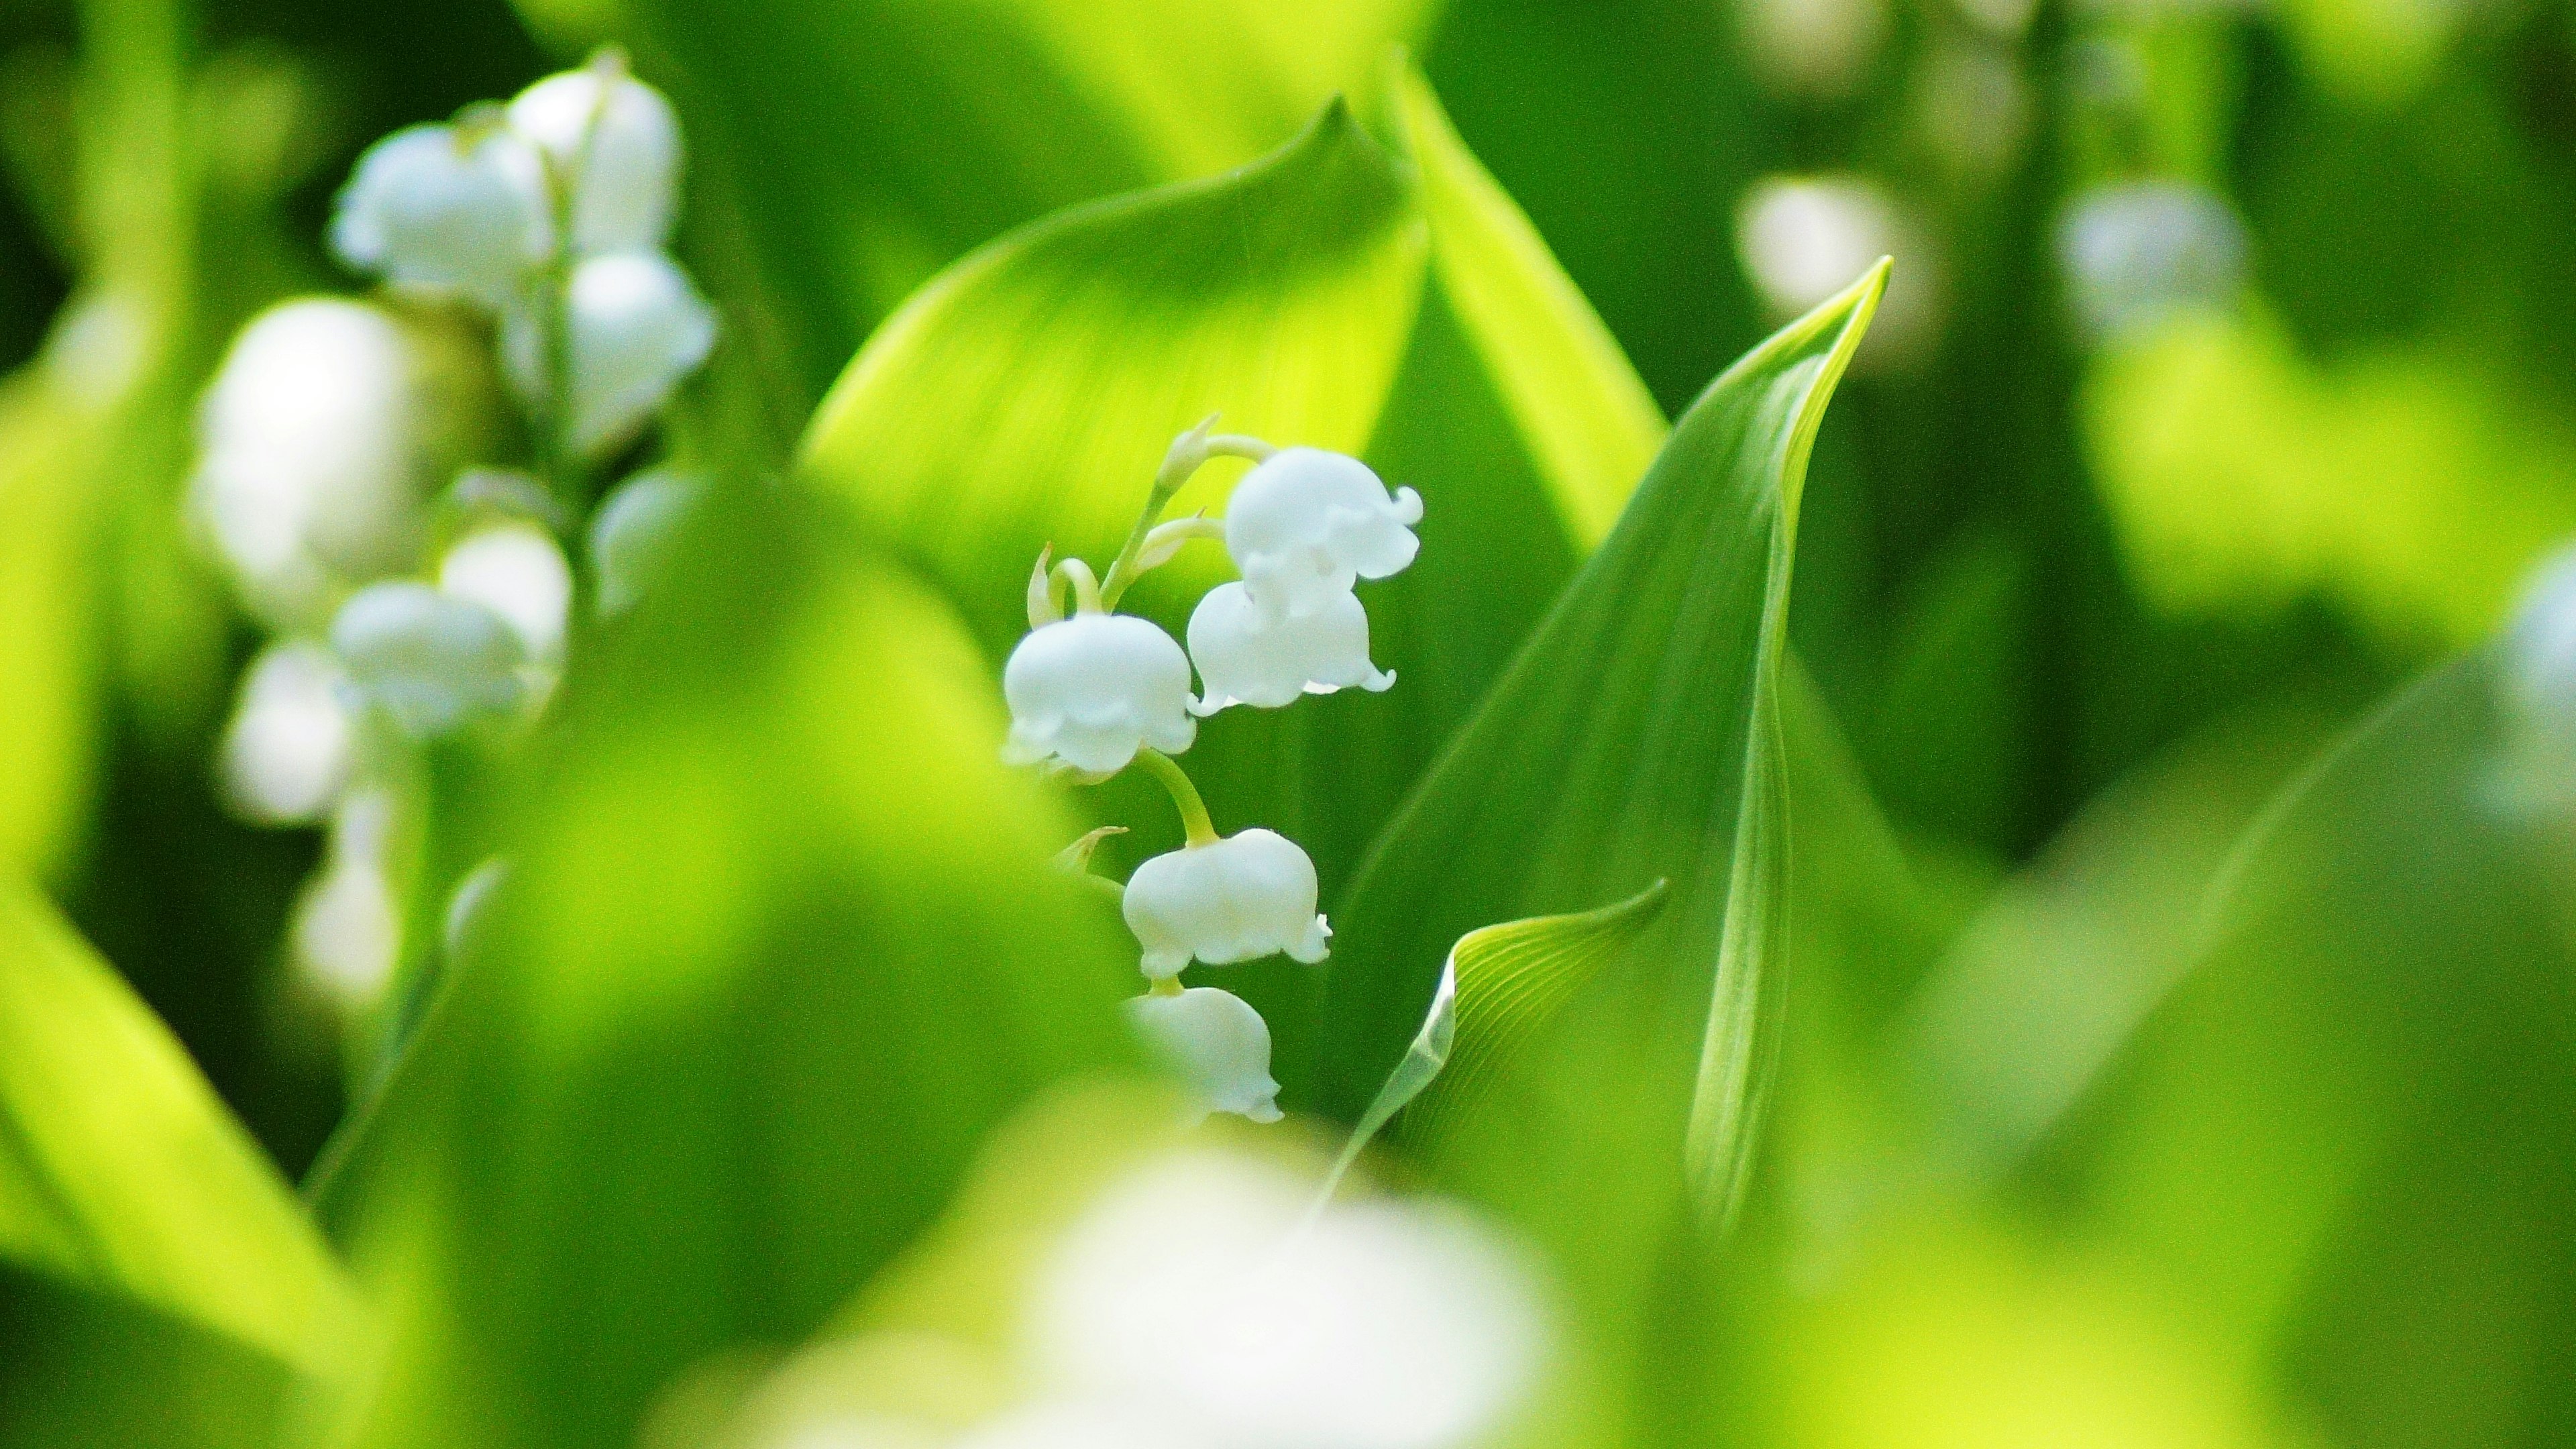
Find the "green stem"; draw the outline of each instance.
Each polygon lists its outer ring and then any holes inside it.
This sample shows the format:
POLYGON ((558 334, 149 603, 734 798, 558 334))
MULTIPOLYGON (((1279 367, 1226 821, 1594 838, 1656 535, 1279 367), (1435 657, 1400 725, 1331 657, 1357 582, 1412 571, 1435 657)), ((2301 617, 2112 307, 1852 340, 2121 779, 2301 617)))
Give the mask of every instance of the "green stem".
POLYGON ((1162 783, 1172 798, 1183 822, 1188 848, 1195 848, 1217 843, 1220 838, 1214 829, 1203 801, 1194 785, 1175 761, 1157 751, 1141 748, 1136 757, 1137 762, 1162 783))
POLYGON ((1259 439, 1241 435, 1205 434, 1206 423, 1177 439, 1159 468, 1145 506, 1102 582, 1101 595, 1104 607, 1114 609, 1120 596, 1142 571, 1138 562, 1147 538, 1174 497, 1205 462, 1217 456, 1241 457, 1257 463, 1274 455, 1279 449, 1259 439))

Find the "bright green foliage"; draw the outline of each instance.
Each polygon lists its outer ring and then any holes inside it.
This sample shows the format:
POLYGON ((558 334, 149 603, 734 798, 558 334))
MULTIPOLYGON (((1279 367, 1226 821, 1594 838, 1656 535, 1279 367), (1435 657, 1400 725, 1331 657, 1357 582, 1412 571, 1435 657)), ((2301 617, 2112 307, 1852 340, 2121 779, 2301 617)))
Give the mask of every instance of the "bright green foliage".
POLYGON ((388 1308, 382 1371, 346 1409, 361 1444, 624 1445, 653 1394, 704 1356, 740 1339, 801 1339, 936 1214, 983 1133, 1046 1083, 1127 1060, 1115 1012, 1123 964, 1112 915, 1044 862, 1072 827, 996 762, 1002 724, 988 678, 947 611, 855 539, 835 508, 744 487, 688 538, 687 566, 622 635, 598 638, 602 666, 572 698, 508 832, 510 873, 398 1070, 323 1190, 324 1212, 362 1280, 388 1308))
POLYGON ((50 1275, 91 1293, 130 1300, 309 1372, 327 1372, 339 1361, 353 1308, 344 1279, 287 1186, 214 1095, 168 1031, 41 899, 20 885, 0 894, 0 1262, 50 1275))

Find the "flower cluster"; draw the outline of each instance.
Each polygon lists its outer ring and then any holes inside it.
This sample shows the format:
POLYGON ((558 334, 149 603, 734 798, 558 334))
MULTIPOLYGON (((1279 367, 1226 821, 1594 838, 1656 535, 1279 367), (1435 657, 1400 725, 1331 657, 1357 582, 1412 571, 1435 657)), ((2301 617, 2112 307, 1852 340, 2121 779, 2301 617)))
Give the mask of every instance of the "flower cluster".
POLYGON ((218 770, 233 808, 262 824, 332 823, 332 847, 298 914, 295 952, 313 979, 358 1002, 379 992, 400 950, 401 893, 446 885, 406 879, 423 746, 504 736, 541 709, 563 667, 577 594, 608 615, 633 602, 699 485, 666 467, 631 478, 590 513, 585 549, 571 550, 602 464, 624 452, 714 346, 716 316, 666 249, 676 215, 682 139, 670 104, 607 49, 582 68, 543 79, 506 104, 473 105, 451 122, 406 127, 366 151, 338 199, 329 242, 346 266, 383 281, 379 296, 293 298, 254 317, 233 342, 203 400, 189 508, 250 609, 278 636, 246 671, 218 770), (517 406, 525 426, 504 425, 504 400, 517 406))
MULTIPOLYGON (((1171 759, 1194 744, 1199 720, 1236 704, 1269 709, 1352 686, 1382 692, 1395 678, 1370 661, 1367 614, 1354 585, 1398 573, 1414 560, 1422 501, 1409 487, 1392 493, 1362 461, 1336 453, 1211 433, 1212 420, 1179 436, 1166 456, 1137 523, 1104 577, 1078 559, 1039 558, 1028 595, 1031 629, 1009 657, 1002 681, 1012 720, 1004 758, 1100 781, 1138 763, 1170 789, 1188 833, 1184 847, 1138 865, 1121 892, 1123 916, 1139 941, 1149 991, 1129 1004, 1138 1032, 1194 1084, 1207 1107, 1265 1121, 1277 1118, 1268 1026, 1249 1004, 1218 988, 1182 988, 1177 977, 1192 961, 1216 966, 1281 954, 1309 964, 1326 958, 1330 928, 1317 910, 1318 880, 1310 857, 1290 839, 1258 827, 1220 838, 1187 774, 1171 759), (1199 538, 1222 541, 1242 578, 1207 591, 1187 624, 1188 652, 1155 622, 1114 609, 1133 579, 1199 538), (1255 463, 1234 488, 1223 520, 1160 518, 1173 496, 1203 464, 1221 455, 1255 463)), ((1087 841, 1072 863, 1088 863, 1087 841)))

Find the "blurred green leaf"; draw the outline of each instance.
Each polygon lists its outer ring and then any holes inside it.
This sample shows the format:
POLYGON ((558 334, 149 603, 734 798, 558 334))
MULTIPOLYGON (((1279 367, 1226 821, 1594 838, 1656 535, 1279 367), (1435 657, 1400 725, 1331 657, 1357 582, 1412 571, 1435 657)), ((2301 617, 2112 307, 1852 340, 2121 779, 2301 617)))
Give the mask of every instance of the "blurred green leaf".
POLYGON ((101 522, 98 497, 82 464, 93 424, 66 396, 41 362, 0 383, 0 529, 0 616, 12 621, 0 643, 0 747, 12 764, 0 777, 0 870, 40 876, 58 869, 80 832, 93 762, 98 663, 86 623, 92 601, 101 522))
POLYGON ((347 1410, 352 1443, 627 1445, 653 1396, 703 1356, 741 1339, 801 1340, 939 1211, 982 1135, 1033 1092, 1069 1074, 1124 1065, 1128 1051, 1113 1007, 1131 968, 1112 913, 1046 860, 1076 829, 999 765, 999 700, 952 614, 861 542, 835 505, 737 483, 695 513, 678 572, 571 682, 563 714, 519 800, 487 943, 453 964, 410 1053, 320 1191, 329 1223, 391 1316, 380 1375, 347 1410))
POLYGON ((1738 1133, 1752 1085, 1757 1007, 1785 876, 1782 773, 1776 696, 1799 487, 1823 408, 1885 282, 1883 267, 1765 344, 1720 378, 1684 418, 1612 534, 1377 845, 1339 910, 1315 1102, 1346 1117, 1361 1111, 1426 1013, 1446 943, 1485 923, 1575 909, 1663 877, 1675 883, 1674 902, 1636 954, 1662 964, 1672 1013, 1695 1021, 1688 1133, 1693 1189, 1715 1204, 1732 1196, 1745 1144, 1738 1133))
POLYGON ((231 1337, 288 1365, 319 1374, 336 1368, 354 1307, 340 1271, 283 1180, 211 1092, 178 1042, 41 899, 19 885, 0 892, 0 1257, 93 1291, 128 1298, 231 1337))

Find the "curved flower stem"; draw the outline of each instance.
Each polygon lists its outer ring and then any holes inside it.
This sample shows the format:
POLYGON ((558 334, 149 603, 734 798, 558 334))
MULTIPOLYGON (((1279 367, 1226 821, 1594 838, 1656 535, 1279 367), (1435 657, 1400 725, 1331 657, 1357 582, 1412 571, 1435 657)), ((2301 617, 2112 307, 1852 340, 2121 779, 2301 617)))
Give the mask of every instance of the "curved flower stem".
POLYGON ((1096 614, 1106 612, 1102 592, 1088 565, 1079 558, 1066 558, 1055 565, 1055 573, 1069 582, 1077 612, 1085 614, 1096 614))
POLYGON ((1214 829, 1204 803, 1194 785, 1174 760, 1155 750, 1141 748, 1136 757, 1137 762, 1162 783, 1172 798, 1183 821, 1188 849, 1217 843, 1220 838, 1214 829))
POLYGON ((1257 463, 1275 455, 1277 447, 1250 436, 1210 433, 1216 420, 1213 415, 1175 439, 1156 475, 1144 508, 1105 577, 1101 589, 1104 607, 1113 608, 1124 591, 1148 565, 1139 564, 1146 540, 1172 499, 1204 463, 1217 456, 1241 457, 1257 463))
POLYGON ((576 218, 576 186, 589 165, 590 154, 615 86, 628 73, 624 53, 614 47, 602 47, 590 64, 601 83, 569 165, 559 163, 551 153, 539 149, 551 223, 551 244, 539 277, 541 403, 533 410, 537 470, 569 518, 582 517, 586 483, 582 459, 571 441, 573 369, 569 291, 577 258, 573 235, 576 218))

